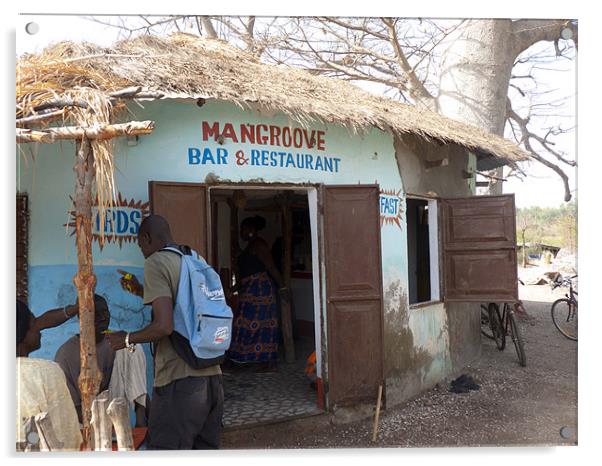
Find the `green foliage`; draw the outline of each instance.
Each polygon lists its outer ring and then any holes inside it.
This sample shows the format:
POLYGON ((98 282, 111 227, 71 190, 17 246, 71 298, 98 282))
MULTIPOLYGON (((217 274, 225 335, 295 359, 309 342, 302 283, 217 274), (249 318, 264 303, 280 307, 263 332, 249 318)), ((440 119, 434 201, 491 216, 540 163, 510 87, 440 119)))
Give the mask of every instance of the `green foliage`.
POLYGON ((517 218, 516 222, 517 234, 517 244, 522 244, 523 240, 523 235, 525 243, 532 243, 537 242, 568 249, 574 253, 577 248, 577 202, 571 202, 562 205, 558 208, 542 207, 537 206, 517 209, 517 218))

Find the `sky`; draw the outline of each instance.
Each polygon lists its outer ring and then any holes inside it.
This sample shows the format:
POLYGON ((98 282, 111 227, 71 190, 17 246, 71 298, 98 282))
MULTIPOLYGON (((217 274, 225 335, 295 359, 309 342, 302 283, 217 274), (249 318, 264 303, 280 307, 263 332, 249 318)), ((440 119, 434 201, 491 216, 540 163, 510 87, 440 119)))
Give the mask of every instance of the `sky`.
MULTIPOLYGON (((107 46, 118 40, 123 32, 117 29, 88 20, 76 15, 22 15, 17 18, 16 30, 17 34, 16 54, 40 52, 49 44, 63 40, 88 41, 107 46), (28 34, 26 26, 31 23, 37 25, 35 34, 28 34)), ((512 176, 504 184, 504 193, 515 193, 516 207, 527 207, 535 205, 546 207, 557 207, 563 203, 564 191, 561 180, 555 173, 537 163, 522 164, 522 168, 529 176, 522 180, 512 176)), ((562 121, 565 126, 573 127, 576 116, 575 107, 576 85, 576 61, 564 60, 553 65, 551 70, 539 71, 537 76, 541 90, 549 92, 546 98, 566 98, 563 111, 564 117, 551 117, 544 124, 552 126, 562 121)), ((555 148, 567 153, 569 159, 575 158, 576 146, 575 130, 557 137, 555 148)), ((565 172, 569 175, 571 189, 576 190, 576 170, 566 165, 565 172)), ((372 91, 369 85, 358 84, 372 91)))

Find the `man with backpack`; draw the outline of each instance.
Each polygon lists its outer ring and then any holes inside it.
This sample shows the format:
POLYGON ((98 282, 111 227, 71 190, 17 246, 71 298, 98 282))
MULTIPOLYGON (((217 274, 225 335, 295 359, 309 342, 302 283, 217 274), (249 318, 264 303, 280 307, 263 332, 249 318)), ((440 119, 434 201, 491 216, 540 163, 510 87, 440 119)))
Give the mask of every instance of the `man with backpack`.
POLYGON ((197 309, 182 309, 178 299, 181 271, 185 269, 185 254, 190 253, 190 249, 174 244, 167 221, 159 215, 151 215, 142 221, 138 235, 138 244, 145 258, 143 287, 132 274, 126 274, 121 280, 122 287, 132 293, 143 298, 144 304, 152 305, 152 321, 148 326, 136 332, 115 332, 107 335, 114 350, 125 348, 132 349, 136 343, 155 343, 154 359, 155 371, 153 395, 151 401, 149 421, 149 449, 219 449, 223 408, 223 386, 219 358, 209 360, 207 368, 192 364, 196 358, 182 358, 183 353, 174 347, 174 336, 181 335, 174 331, 178 325, 178 318, 184 310, 194 319, 197 309))

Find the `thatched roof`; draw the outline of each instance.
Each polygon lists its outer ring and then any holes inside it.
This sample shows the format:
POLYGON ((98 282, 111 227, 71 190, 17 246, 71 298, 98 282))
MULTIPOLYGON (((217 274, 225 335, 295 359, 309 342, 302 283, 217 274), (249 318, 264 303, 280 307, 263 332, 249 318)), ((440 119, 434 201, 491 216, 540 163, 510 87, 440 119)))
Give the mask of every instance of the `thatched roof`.
POLYGON ((486 157, 492 156, 512 162, 526 159, 527 155, 513 143, 475 127, 444 117, 434 112, 374 95, 351 84, 337 79, 315 76, 304 70, 292 67, 267 65, 248 54, 221 41, 203 39, 185 34, 176 34, 166 38, 144 36, 116 43, 110 49, 85 43, 62 42, 45 49, 41 54, 23 56, 18 63, 17 88, 17 116, 25 116, 37 105, 47 100, 82 87, 91 87, 106 92, 113 92, 131 86, 142 86, 146 89, 163 93, 165 98, 201 98, 228 101, 244 106, 255 103, 268 110, 281 111, 302 124, 308 124, 316 120, 344 125, 357 131, 372 126, 401 134, 408 133, 443 142, 455 143, 486 157))

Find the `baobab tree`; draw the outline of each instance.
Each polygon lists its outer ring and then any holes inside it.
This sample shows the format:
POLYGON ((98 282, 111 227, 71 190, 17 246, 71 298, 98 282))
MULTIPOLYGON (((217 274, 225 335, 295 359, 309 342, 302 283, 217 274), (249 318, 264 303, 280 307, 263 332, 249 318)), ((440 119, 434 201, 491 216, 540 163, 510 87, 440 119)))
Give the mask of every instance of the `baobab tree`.
MULTIPOLYGON (((572 196, 565 167, 575 167, 576 160, 554 147, 559 135, 572 129, 561 124, 547 127, 535 118, 542 107, 554 108, 561 104, 543 100, 545 93, 538 90, 534 70, 543 64, 575 59, 578 40, 577 22, 568 19, 546 20, 476 19, 456 20, 435 20, 392 18, 344 18, 322 17, 283 18, 171 16, 161 17, 130 18, 104 22, 120 28, 124 35, 147 33, 166 33, 178 30, 227 41, 266 62, 304 67, 313 73, 331 76, 361 84, 396 99, 419 106, 424 106, 456 120, 474 125, 495 134, 514 138, 531 156, 533 160, 552 170, 561 178, 564 188, 564 200, 568 202, 572 196), (546 47, 535 50, 535 44, 550 44, 546 47)), ((490 194, 502 193, 503 167, 484 164, 482 169, 497 168, 487 173, 490 194)))

